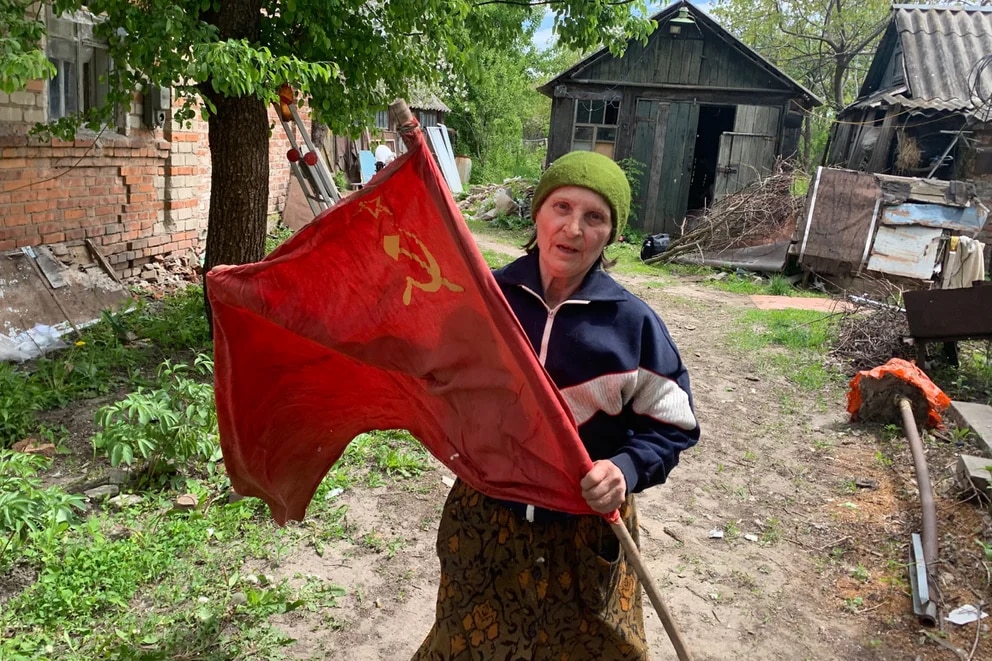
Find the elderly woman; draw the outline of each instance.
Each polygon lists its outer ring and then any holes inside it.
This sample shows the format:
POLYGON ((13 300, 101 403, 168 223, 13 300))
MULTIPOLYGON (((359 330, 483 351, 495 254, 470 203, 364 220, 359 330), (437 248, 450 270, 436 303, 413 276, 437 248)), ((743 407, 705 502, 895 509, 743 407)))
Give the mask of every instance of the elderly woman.
MULTIPOLYGON (((637 540, 637 514, 632 494, 665 481, 682 451, 698 442, 699 429, 692 407, 688 375, 670 335, 655 311, 604 273, 605 249, 624 229, 630 209, 630 189, 624 172, 609 158, 593 152, 571 152, 551 164, 537 185, 532 206, 535 230, 526 255, 494 273, 496 279, 545 368, 568 402, 594 467, 581 481, 582 495, 594 511, 608 514, 619 507, 622 520, 637 540)), ((599 516, 575 516, 518 503, 491 499, 458 481, 447 498, 439 528, 437 546, 441 569, 435 624, 413 659, 417 661, 549 659, 627 661, 647 658, 640 586, 608 524, 599 516)))

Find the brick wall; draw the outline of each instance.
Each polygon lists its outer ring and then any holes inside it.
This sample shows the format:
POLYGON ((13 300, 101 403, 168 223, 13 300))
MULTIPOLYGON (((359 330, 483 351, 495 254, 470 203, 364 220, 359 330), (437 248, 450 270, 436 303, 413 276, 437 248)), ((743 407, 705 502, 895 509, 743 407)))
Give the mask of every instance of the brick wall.
MULTIPOLYGON (((42 141, 27 134, 34 123, 46 120, 47 88, 43 81, 32 81, 25 90, 8 95, 0 93, 0 251, 36 244, 91 239, 121 276, 137 275, 144 264, 162 255, 203 250, 209 206, 210 158, 206 123, 197 119, 189 130, 170 123, 164 128, 148 129, 143 126, 139 96, 119 131, 107 129, 100 136, 83 130, 72 142, 42 141)), ((289 174, 286 152, 290 146, 280 123, 270 108, 270 122, 273 127, 270 148, 270 186, 269 213, 281 213, 285 203, 289 174)))

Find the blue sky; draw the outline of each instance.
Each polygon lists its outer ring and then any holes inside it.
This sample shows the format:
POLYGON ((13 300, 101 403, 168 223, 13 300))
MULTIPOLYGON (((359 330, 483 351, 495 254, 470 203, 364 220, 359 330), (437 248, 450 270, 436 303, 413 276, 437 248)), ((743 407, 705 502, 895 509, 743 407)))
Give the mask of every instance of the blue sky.
MULTIPOLYGON (((535 45, 542 50, 546 48, 551 44, 554 37, 552 30, 553 20, 553 16, 549 9, 545 14, 533 40, 535 45)), ((648 3, 648 15, 653 15, 672 2, 666 1, 653 1, 648 3)), ((710 3, 709 0, 695 2, 696 6, 705 11, 710 3)))

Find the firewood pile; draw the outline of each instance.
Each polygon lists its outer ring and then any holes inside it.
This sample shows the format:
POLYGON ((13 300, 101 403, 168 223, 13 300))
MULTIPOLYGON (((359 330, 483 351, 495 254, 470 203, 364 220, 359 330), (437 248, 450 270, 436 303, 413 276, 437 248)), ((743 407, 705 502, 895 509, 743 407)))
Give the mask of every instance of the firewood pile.
POLYGON ((756 180, 739 191, 725 196, 699 216, 686 218, 681 225, 681 237, 673 239, 665 252, 646 261, 650 263, 671 261, 688 253, 714 252, 766 243, 771 239, 790 236, 805 200, 793 194, 794 170, 790 162, 778 158, 771 173, 756 180))

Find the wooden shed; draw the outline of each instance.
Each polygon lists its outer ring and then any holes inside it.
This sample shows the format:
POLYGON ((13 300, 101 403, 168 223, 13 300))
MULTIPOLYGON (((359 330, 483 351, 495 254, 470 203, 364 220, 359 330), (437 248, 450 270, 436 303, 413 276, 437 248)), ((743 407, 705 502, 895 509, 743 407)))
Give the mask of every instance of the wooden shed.
POLYGON ((673 4, 653 17, 658 26, 645 45, 632 41, 621 58, 604 49, 592 54, 539 89, 553 100, 547 162, 575 149, 596 150, 619 161, 630 158, 641 164, 642 173, 632 226, 647 232, 677 235, 682 219, 692 210, 705 208, 721 196, 738 189, 770 170, 777 155, 790 155, 796 152, 805 111, 822 103, 813 94, 738 40, 694 5, 683 0, 673 4))

